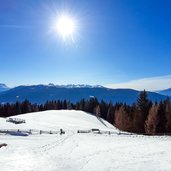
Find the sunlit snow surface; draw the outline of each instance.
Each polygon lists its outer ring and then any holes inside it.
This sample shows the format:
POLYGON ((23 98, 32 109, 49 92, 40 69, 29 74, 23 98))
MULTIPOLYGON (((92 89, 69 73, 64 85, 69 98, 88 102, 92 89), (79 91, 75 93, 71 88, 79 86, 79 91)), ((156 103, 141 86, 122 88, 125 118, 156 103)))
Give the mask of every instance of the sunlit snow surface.
POLYGON ((27 120, 25 124, 20 124, 16 125, 12 123, 8 123, 5 119, 0 118, 0 129, 34 129, 52 131, 58 130, 61 128, 65 130, 66 134, 62 135, 56 134, 29 135, 28 137, 23 137, 0 134, 0 143, 7 143, 9 146, 0 148, 0 170, 3 171, 82 171, 111 171, 115 170, 119 171, 136 170, 153 170, 171 170, 171 137, 160 137, 131 135, 117 134, 118 130, 111 125, 104 121, 104 124, 100 122, 97 118, 93 116, 80 111, 63 111, 51 111, 32 113, 23 115, 19 115, 16 117, 27 120), (91 133, 77 134, 78 129, 87 130, 85 129, 98 128, 102 130, 106 130, 116 132, 116 134, 109 135, 105 134, 93 134, 91 133))

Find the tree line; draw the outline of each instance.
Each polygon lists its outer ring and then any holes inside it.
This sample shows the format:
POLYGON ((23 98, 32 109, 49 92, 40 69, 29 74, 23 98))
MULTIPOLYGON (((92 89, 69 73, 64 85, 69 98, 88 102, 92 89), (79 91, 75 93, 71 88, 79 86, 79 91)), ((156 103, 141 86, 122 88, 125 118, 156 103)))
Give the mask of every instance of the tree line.
POLYGON ((22 102, 16 101, 18 102, 11 104, 12 103, 0 104, 0 117, 7 117, 19 114, 49 110, 60 110, 65 109, 72 110, 81 110, 86 112, 91 113, 106 120, 121 130, 136 133, 153 135, 158 134, 171 134, 171 105, 169 97, 163 101, 152 103, 148 98, 147 92, 144 90, 138 95, 137 102, 131 105, 127 105, 126 103, 117 103, 113 104, 112 102, 108 103, 102 100, 100 102, 94 97, 92 97, 88 100, 83 99, 76 103, 73 103, 64 99, 63 101, 59 100, 48 101, 44 104, 33 104, 26 100, 22 102))

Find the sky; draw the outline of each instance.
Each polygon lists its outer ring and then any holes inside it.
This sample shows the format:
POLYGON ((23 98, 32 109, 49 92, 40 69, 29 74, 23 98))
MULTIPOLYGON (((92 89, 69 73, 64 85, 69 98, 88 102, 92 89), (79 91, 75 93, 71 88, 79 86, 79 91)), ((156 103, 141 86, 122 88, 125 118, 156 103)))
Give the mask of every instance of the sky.
POLYGON ((171 9, 171 0, 90 0, 67 0, 63 1, 57 0, 0 0, 0 76, 0 82, 12 87, 23 84, 46 84, 50 83, 59 84, 78 84, 105 85, 112 88, 128 88, 154 90, 158 90, 171 87, 171 9), (72 39, 63 40, 59 34, 53 28, 54 24, 62 14, 66 14, 74 19, 76 27, 72 39))

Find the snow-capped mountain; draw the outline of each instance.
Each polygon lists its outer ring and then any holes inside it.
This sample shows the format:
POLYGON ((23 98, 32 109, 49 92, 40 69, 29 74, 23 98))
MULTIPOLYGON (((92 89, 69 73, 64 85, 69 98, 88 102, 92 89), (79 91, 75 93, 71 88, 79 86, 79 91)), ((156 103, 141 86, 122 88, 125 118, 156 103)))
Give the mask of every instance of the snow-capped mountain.
POLYGON ((5 85, 6 84, 0 83, 0 92, 1 92, 11 89, 5 85))
MULTIPOLYGON (((36 85, 39 86, 53 87, 60 88, 105 88, 103 86, 99 85, 95 85, 81 84, 74 84, 60 85, 56 85, 52 83, 47 84, 49 85, 42 84, 36 85)), ((25 86, 36 86, 34 85, 22 85, 25 86)))
MULTIPOLYGON (((27 99, 33 103, 44 103, 48 100, 69 100, 72 102, 77 102, 84 98, 85 99, 89 99, 92 97, 96 97, 99 101, 103 100, 107 102, 108 102, 112 101, 113 103, 120 102, 125 102, 129 104, 136 102, 137 98, 139 94, 139 91, 134 90, 130 89, 111 89, 100 86, 78 85, 63 85, 65 86, 59 85, 50 84, 48 85, 31 85, 19 86, 4 92, 0 92, 0 103, 9 102, 16 102, 16 96, 18 101, 23 101, 27 99)), ((156 93, 152 92, 148 92, 149 98, 153 101, 158 101, 166 99, 166 96, 156 93)))

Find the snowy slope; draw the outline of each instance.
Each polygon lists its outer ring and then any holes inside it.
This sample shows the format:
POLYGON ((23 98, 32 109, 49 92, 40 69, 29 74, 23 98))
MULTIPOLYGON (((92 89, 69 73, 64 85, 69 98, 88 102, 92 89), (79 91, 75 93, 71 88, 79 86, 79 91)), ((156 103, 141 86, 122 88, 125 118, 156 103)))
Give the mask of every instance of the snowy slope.
POLYGON ((56 134, 29 135, 28 137, 19 137, 1 134, 0 135, 0 142, 9 144, 7 145, 9 146, 0 148, 0 170, 3 171, 78 171, 109 171, 118 170, 122 171, 133 170, 171 170, 171 137, 152 137, 145 136, 117 134, 118 130, 108 123, 104 121, 102 122, 93 116, 80 111, 61 111, 52 111, 40 112, 15 116, 26 120, 26 123, 17 125, 6 122, 4 118, 0 118, 0 129, 33 129, 52 130, 56 130, 61 128, 65 130, 66 134, 62 135, 56 134), (106 130, 116 132, 116 134, 109 135, 105 134, 95 134, 91 133, 77 134, 77 129, 90 129, 93 128, 98 128, 102 130, 106 130))
POLYGON ((61 128, 67 130, 89 129, 93 128, 104 129, 102 130, 110 129, 114 129, 114 127, 106 121, 102 120, 105 124, 103 124, 94 116, 81 111, 69 110, 60 110, 54 111, 56 110, 49 110, 51 111, 38 112, 21 115, 10 117, 11 118, 18 118, 27 120, 25 124, 15 124, 7 122, 6 123, 6 119, 2 118, 0 118, 0 129, 4 129, 4 128, 8 129, 12 128, 13 129, 33 129, 52 130, 58 130, 61 128), (107 127, 105 126, 106 123, 107 127))

